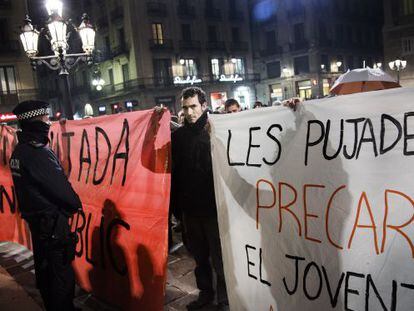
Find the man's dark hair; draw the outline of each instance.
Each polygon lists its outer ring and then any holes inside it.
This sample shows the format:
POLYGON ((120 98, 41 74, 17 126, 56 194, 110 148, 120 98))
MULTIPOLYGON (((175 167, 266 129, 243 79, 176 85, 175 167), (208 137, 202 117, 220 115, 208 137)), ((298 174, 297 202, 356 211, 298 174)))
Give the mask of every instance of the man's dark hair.
POLYGON ((187 87, 189 88, 185 88, 182 92, 181 97, 183 100, 190 98, 191 98, 197 95, 198 96, 198 100, 201 105, 205 103, 206 103, 206 94, 201 88, 197 87, 187 87))
POLYGON ((258 101, 257 100, 254 104, 253 108, 265 107, 264 106, 264 104, 262 102, 258 101))
POLYGON ((235 99, 231 98, 227 100, 226 99, 225 105, 225 109, 227 109, 229 107, 233 105, 237 105, 240 109, 240 105, 239 102, 235 99))

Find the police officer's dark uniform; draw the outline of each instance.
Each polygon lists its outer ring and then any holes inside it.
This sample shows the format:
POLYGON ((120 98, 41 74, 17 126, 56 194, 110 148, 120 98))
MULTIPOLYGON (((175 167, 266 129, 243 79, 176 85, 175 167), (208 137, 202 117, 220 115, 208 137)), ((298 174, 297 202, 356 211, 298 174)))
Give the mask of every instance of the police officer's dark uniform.
POLYGON ((40 101, 27 101, 19 104, 13 111, 18 118, 21 131, 17 132, 18 138, 18 143, 11 157, 10 164, 20 210, 22 217, 28 222, 32 236, 36 279, 37 286, 40 291, 47 310, 74 310, 73 302, 75 283, 74 273, 71 263, 74 258, 76 240, 70 230, 68 223, 68 217, 82 207, 79 197, 74 191, 53 151, 48 146, 48 134, 50 125, 40 120, 35 117, 49 114, 48 104, 40 101))

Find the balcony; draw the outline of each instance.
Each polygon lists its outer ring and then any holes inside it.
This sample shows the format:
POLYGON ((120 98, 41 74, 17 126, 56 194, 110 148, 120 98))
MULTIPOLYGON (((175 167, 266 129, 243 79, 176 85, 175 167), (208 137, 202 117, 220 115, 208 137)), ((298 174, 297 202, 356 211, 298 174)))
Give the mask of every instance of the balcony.
POLYGON ((150 49, 153 51, 169 51, 173 50, 173 41, 170 39, 150 39, 149 41, 150 49))
POLYGON ((269 56, 278 55, 283 53, 283 48, 280 46, 268 46, 270 47, 266 47, 266 49, 260 51, 260 55, 261 57, 265 57, 269 56))
POLYGON ((225 42, 223 41, 207 41, 206 46, 207 50, 214 51, 221 51, 226 50, 225 42))
POLYGON ((157 2, 147 2, 147 14, 152 17, 166 17, 167 15, 166 3, 157 2))
MULTIPOLYGON (((101 91, 96 91, 95 89, 91 89, 89 93, 91 98, 95 99, 111 97, 114 97, 126 94, 132 91, 142 90, 146 89, 169 88, 173 88, 177 87, 174 83, 174 77, 170 76, 155 76, 153 77, 148 77, 136 79, 129 80, 122 83, 105 85, 101 91)), ((227 81, 219 82, 220 76, 208 75, 196 76, 202 80, 201 84, 212 83, 237 83, 256 82, 260 81, 260 74, 237 74, 241 80, 234 81, 230 79, 227 81)), ((183 77, 181 78, 185 79, 188 77, 183 77)))
POLYGON ((0 45, 0 54, 3 54, 20 53, 20 45, 18 40, 11 40, 3 42, 0 45))
POLYGON ((230 50, 233 51, 248 51, 249 49, 248 42, 244 41, 233 41, 232 43, 231 41, 230 50))
POLYGON ((220 21, 222 17, 221 15, 221 11, 219 9, 211 8, 206 8, 205 11, 205 16, 208 20, 215 21, 220 21))
POLYGON ((303 50, 305 50, 309 49, 309 42, 305 40, 306 41, 301 41, 293 43, 290 43, 289 46, 291 52, 303 50))
POLYGON ((95 57, 96 62, 98 62, 98 63, 106 61, 112 59, 112 54, 110 50, 106 48, 101 48, 103 49, 97 49, 95 53, 96 56, 95 57))
POLYGON ((244 15, 242 11, 232 10, 230 10, 229 15, 229 20, 233 22, 243 22, 245 20, 244 15))
POLYGON ((196 12, 194 6, 186 5, 178 5, 177 8, 177 14, 180 18, 185 19, 195 19, 196 17, 196 12))
POLYGON ((201 43, 200 41, 190 40, 182 40, 184 41, 180 41, 179 44, 180 49, 196 50, 201 49, 201 43))
POLYGON ((113 48, 112 47, 111 54, 111 58, 114 58, 119 56, 124 55, 129 53, 128 49, 125 43, 124 44, 120 44, 120 45, 113 48))
POLYGON ((110 16, 112 21, 115 21, 122 20, 124 15, 123 7, 117 7, 111 11, 110 16))

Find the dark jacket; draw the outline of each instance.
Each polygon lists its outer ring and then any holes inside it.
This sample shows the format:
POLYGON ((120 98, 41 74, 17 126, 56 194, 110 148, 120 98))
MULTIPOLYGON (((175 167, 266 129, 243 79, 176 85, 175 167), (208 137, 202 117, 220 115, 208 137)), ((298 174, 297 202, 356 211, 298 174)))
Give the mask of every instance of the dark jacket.
POLYGON ((206 128, 208 116, 206 111, 197 121, 195 124, 190 124, 185 121, 184 125, 176 130, 172 135, 172 174, 171 199, 172 207, 181 210, 186 215, 197 217, 216 217, 217 215, 213 177, 210 141, 210 137, 206 128))
POLYGON ((54 152, 44 143, 39 142, 22 132, 18 132, 19 142, 12 155, 10 161, 10 166, 20 211, 24 219, 30 220, 38 216, 42 216, 46 214, 56 214, 58 211, 67 216, 72 214, 82 207, 81 202, 78 196, 74 191, 65 174, 54 152))

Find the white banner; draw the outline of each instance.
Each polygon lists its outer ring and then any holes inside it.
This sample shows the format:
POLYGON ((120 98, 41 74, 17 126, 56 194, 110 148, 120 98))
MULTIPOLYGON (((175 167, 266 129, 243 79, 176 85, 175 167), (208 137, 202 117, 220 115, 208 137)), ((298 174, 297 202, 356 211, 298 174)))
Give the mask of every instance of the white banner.
POLYGON ((296 113, 286 107, 273 107, 227 115, 211 115, 212 131, 212 151, 216 194, 225 273, 231 310, 273 311, 334 310, 414 310, 414 89, 402 88, 305 102, 296 113))

